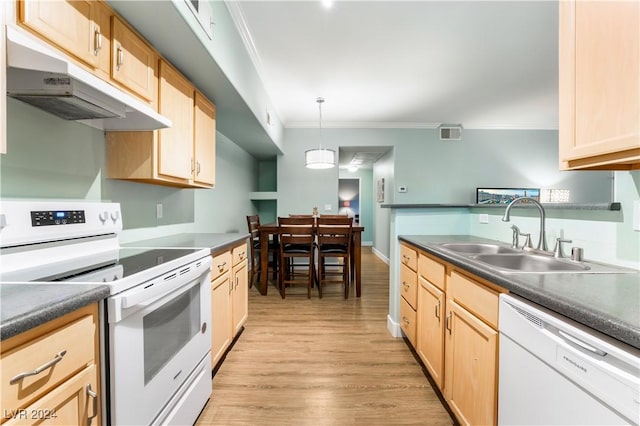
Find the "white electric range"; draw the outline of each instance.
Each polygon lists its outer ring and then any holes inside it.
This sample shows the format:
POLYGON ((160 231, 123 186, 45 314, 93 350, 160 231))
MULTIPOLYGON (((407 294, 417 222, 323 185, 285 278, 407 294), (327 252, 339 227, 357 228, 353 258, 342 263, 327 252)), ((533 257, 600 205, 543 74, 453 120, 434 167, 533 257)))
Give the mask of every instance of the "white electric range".
POLYGON ((108 286, 110 295, 101 305, 101 338, 103 374, 103 424, 193 424, 211 394, 210 350, 211 342, 211 305, 209 291, 211 259, 209 249, 119 247, 119 237, 123 227, 120 207, 118 203, 44 201, 0 201, 0 282, 101 284, 108 286))

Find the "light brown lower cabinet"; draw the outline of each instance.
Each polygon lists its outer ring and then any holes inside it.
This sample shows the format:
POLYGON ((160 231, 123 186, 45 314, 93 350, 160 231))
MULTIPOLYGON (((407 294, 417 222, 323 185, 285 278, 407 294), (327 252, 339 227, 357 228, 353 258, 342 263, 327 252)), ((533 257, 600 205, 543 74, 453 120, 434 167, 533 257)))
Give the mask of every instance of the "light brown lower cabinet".
MULTIPOLYGON (((499 294, 507 290, 469 274, 450 264, 415 248, 418 254, 418 292, 414 323, 417 327, 414 339, 408 338, 433 380, 440 390, 454 415, 462 425, 492 425, 497 423, 498 351, 498 336, 497 327, 499 294)), ((411 306, 401 297, 401 325, 403 329, 402 318, 406 313, 402 306, 411 306)))
POLYGON ((445 397, 450 407, 462 425, 491 425, 497 423, 497 355, 498 333, 464 308, 460 306, 452 299, 447 299, 447 329, 445 345, 446 349, 445 397))
POLYGON ((28 425, 44 423, 54 425, 100 425, 100 403, 98 319, 98 308, 96 303, 48 322, 2 342, 2 351, 0 357, 0 371, 2 407, 2 415, 0 421, 3 425, 28 425))
POLYGON ((418 298, 417 323, 417 345, 416 350, 435 383, 442 391, 444 384, 444 338, 445 296, 444 292, 422 277, 419 277, 420 282, 418 298))
POLYGON ((212 369, 218 364, 226 352, 235 337, 240 331, 248 316, 248 280, 247 243, 245 242, 213 257, 211 290, 212 304, 212 369))

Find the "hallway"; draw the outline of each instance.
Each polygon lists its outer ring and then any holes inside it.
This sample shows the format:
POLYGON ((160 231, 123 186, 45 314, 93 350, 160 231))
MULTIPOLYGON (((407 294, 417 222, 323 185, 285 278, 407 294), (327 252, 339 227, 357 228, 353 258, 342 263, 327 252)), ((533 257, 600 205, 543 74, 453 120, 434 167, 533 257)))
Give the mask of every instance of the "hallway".
POLYGON ((249 316, 245 328, 213 380, 214 394, 198 420, 197 425, 439 425, 451 425, 452 421, 425 377, 420 366, 402 339, 392 338, 387 329, 388 297, 388 266, 374 255, 369 248, 363 248, 362 266, 363 274, 362 298, 357 300, 352 291, 349 300, 343 299, 340 285, 328 285, 323 292, 323 299, 319 299, 316 291, 307 300, 305 287, 287 289, 287 299, 282 300, 274 286, 269 286, 269 295, 263 298, 253 286, 249 294, 249 316))

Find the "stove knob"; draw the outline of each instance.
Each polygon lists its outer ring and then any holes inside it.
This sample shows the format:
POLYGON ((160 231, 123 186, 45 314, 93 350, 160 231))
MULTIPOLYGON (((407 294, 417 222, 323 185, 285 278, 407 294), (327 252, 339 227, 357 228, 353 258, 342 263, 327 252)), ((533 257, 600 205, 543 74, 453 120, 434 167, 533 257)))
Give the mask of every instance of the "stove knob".
POLYGON ((99 217, 100 221, 104 224, 103 225, 105 224, 108 218, 108 213, 109 212, 105 211, 101 213, 100 212, 99 217))
POLYGON ((120 217, 120 212, 118 211, 113 211, 110 216, 114 224, 117 222, 120 217))

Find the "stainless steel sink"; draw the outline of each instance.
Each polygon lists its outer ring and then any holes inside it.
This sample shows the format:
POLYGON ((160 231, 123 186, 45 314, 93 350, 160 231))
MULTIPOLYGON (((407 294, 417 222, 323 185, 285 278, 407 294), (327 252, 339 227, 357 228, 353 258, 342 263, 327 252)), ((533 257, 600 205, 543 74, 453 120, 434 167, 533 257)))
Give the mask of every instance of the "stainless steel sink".
POLYGON ((494 266, 501 269, 506 269, 515 272, 560 272, 564 271, 571 272, 581 272, 588 271, 592 268, 587 264, 558 259, 548 256, 522 253, 520 254, 481 254, 473 258, 476 260, 494 266))
POLYGON ((464 254, 487 254, 510 253, 518 253, 523 250, 508 247, 497 244, 483 243, 443 243, 441 247, 452 251, 464 254))
POLYGON ((470 242, 452 242, 439 244, 440 247, 485 267, 489 267, 496 271, 507 274, 531 274, 536 273, 540 274, 561 273, 638 273, 637 270, 589 261, 578 262, 563 258, 557 258, 548 253, 531 249, 515 249, 503 243, 480 242, 476 243, 470 242))

